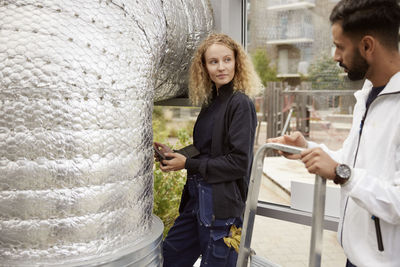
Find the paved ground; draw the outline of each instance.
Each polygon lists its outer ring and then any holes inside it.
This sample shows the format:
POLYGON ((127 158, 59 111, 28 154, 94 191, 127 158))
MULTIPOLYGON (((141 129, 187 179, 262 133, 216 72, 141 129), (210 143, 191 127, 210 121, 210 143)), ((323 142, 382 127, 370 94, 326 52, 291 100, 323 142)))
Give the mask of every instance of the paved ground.
MULTIPOLYGON (((256 251, 257 255, 264 257, 277 264, 284 267, 308 267, 310 238, 311 234, 310 227, 306 226, 268 218, 267 217, 257 216, 256 218, 251 247, 256 251)), ((345 257, 341 248, 337 242, 336 237, 336 232, 324 231, 323 236, 322 261, 322 266, 327 267, 336 267, 345 266, 345 257)))

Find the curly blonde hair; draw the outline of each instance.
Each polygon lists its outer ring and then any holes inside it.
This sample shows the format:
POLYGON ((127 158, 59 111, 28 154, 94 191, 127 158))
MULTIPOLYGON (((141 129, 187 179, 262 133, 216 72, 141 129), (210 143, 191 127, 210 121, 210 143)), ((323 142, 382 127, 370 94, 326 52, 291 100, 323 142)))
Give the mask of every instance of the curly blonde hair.
POLYGON ((209 76, 205 63, 205 53, 210 46, 214 44, 220 44, 225 46, 233 51, 235 56, 235 74, 233 80, 233 89, 244 93, 250 97, 254 96, 258 93, 262 86, 260 79, 257 74, 251 61, 242 47, 227 35, 218 33, 213 33, 206 38, 199 46, 194 54, 194 55, 190 69, 189 86, 189 98, 193 105, 207 105, 212 94, 212 87, 213 83, 209 76))

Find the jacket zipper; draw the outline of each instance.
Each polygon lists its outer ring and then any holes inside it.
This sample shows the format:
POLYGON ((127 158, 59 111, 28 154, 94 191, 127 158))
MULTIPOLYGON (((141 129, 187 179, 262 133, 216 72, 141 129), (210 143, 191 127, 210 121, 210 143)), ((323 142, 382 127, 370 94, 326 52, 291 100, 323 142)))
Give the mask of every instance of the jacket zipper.
MULTIPOLYGON (((359 136, 358 140, 357 147, 353 163, 353 169, 355 166, 357 157, 360 143, 362 133, 363 125, 364 127, 364 122, 370 106, 373 103, 371 103, 366 110, 364 114, 360 123, 359 136)), ((345 219, 345 215, 347 210, 348 201, 349 197, 348 198, 347 196, 346 201, 343 214, 342 225, 340 236, 340 243, 343 248, 343 231, 345 219)))
MULTIPOLYGON (((383 251, 384 249, 382 240, 381 229, 380 225, 379 218, 373 215, 372 215, 371 219, 374 220, 377 238, 377 242, 379 251, 383 251)), ((372 104, 372 101, 364 113, 364 114, 360 123, 359 137, 358 140, 356 152, 353 163, 353 168, 355 168, 355 166, 358 154, 361 137, 364 124, 369 108, 372 104)), ((342 222, 342 227, 340 237, 340 241, 342 248, 343 246, 343 230, 344 226, 345 216, 347 210, 348 198, 347 196, 344 210, 342 222)), ((399 94, 400 92, 393 92, 395 93, 390 93, 378 95, 373 102, 379 97, 386 95, 397 94, 399 94)))

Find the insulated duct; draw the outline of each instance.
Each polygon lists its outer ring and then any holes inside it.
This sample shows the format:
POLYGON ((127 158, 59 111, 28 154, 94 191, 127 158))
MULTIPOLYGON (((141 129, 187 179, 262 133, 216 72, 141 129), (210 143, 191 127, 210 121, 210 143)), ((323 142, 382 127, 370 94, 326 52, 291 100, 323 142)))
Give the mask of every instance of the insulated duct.
POLYGON ((200 41, 212 28, 212 12, 208 0, 149 0, 143 1, 103 0, 43 0, 0 0, 0 266, 73 265, 78 262, 109 256, 130 246, 137 245, 151 235, 154 221, 152 214, 152 170, 153 162, 151 117, 153 102, 178 96, 185 92, 188 65, 193 51, 200 41))

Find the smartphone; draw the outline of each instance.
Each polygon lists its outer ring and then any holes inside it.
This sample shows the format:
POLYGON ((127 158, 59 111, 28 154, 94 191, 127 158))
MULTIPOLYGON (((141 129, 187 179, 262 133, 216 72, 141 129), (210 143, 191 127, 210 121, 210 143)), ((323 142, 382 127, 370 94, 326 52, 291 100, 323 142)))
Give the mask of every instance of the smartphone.
POLYGON ((165 160, 166 158, 166 157, 161 151, 156 148, 154 148, 155 154, 156 152, 156 156, 161 162, 161 160, 165 160))
POLYGON ((160 164, 164 166, 164 163, 163 165, 162 160, 168 160, 172 159, 171 157, 167 157, 161 152, 163 151, 161 151, 155 147, 154 146, 154 150, 156 154, 156 156, 160 162, 160 164))
POLYGON ((278 143, 268 143, 269 147, 273 148, 273 149, 282 151, 287 153, 294 154, 299 154, 305 149, 301 147, 287 145, 278 143))

